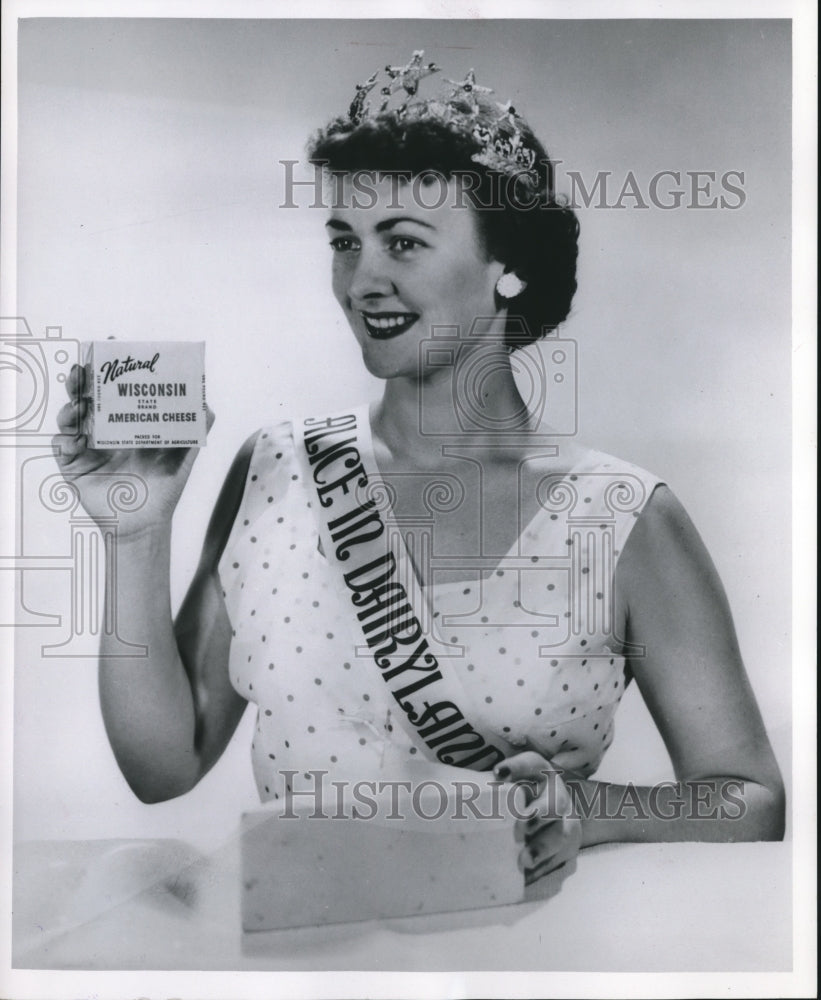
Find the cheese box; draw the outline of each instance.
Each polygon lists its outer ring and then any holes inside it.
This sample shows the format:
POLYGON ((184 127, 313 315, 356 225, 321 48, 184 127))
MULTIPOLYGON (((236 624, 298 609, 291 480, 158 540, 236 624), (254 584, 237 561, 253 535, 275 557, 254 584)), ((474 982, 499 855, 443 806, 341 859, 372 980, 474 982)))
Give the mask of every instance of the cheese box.
POLYGON ((242 868, 242 927, 247 934, 301 927, 479 909, 521 902, 525 897, 524 877, 517 864, 521 844, 514 835, 515 818, 522 815, 524 797, 512 804, 509 785, 503 786, 490 775, 462 771, 456 780, 339 783, 318 810, 316 797, 300 792, 294 799, 244 814, 241 846, 242 868))
POLYGON ((87 373, 87 390, 91 400, 85 429, 91 447, 102 449, 199 447, 205 445, 207 436, 204 361, 205 346, 203 342, 136 342, 105 340, 86 345, 84 356, 87 373))

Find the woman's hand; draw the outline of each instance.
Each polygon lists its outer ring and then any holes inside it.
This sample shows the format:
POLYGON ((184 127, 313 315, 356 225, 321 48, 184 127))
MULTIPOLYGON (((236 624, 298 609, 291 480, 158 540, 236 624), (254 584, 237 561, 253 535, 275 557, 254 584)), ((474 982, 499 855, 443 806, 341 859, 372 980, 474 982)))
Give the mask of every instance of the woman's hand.
MULTIPOLYGON (((73 365, 66 384, 70 401, 59 411, 57 423, 60 433, 51 440, 58 465, 65 479, 77 489, 81 503, 90 517, 99 522, 113 515, 107 496, 118 474, 138 478, 136 488, 145 492, 144 500, 136 502, 133 510, 117 511, 119 539, 132 537, 156 527, 168 526, 199 450, 195 448, 95 450, 89 447, 84 428, 91 403, 89 374, 83 366, 73 365)), ((209 431, 214 421, 213 412, 207 411, 207 424, 209 431)))
POLYGON ((582 821, 573 815, 573 802, 567 786, 558 771, 544 758, 535 752, 527 751, 506 759, 494 769, 498 779, 523 783, 528 803, 532 807, 530 819, 516 819, 516 837, 523 845, 519 858, 519 864, 525 875, 525 884, 530 884, 574 858, 579 852, 582 842, 582 821))

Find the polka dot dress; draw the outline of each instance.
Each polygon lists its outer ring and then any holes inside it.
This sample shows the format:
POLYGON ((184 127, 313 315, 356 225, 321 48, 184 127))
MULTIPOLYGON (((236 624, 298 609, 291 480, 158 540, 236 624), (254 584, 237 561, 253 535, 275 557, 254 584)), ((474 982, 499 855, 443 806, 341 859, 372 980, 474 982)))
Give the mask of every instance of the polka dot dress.
MULTIPOLYGON (((587 776, 595 771, 613 737, 613 717, 625 688, 624 658, 613 653, 612 580, 618 554, 659 479, 636 467, 591 450, 571 474, 548 488, 540 510, 500 568, 488 576, 451 582, 432 572, 421 617, 442 669, 451 670, 461 683, 460 707, 473 722, 515 747, 532 749, 587 776)), ((350 602, 321 551, 312 485, 303 481, 290 422, 262 430, 252 458, 242 503, 218 570, 233 631, 229 672, 236 691, 259 707, 251 757, 261 800, 280 798, 296 772, 320 769, 342 777, 371 773, 389 760, 421 753, 397 716, 402 714, 378 673, 350 610, 350 602)))

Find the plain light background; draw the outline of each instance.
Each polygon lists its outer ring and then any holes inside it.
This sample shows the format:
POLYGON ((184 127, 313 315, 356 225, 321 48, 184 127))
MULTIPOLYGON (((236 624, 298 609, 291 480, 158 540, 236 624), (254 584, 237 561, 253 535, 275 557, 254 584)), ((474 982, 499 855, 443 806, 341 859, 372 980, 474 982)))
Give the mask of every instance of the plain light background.
MULTIPOLYGON (((36 333, 59 324, 68 338, 205 339, 209 401, 218 418, 175 518, 173 593, 179 603, 193 570, 209 512, 234 451, 254 428, 285 415, 338 408, 377 395, 380 386, 363 371, 351 336, 331 294, 322 211, 284 209, 283 159, 301 159, 308 134, 348 106, 355 84, 386 63, 404 62, 419 47, 454 80, 468 70, 523 112, 561 165, 558 184, 570 193, 564 172, 575 169, 587 180, 610 170, 615 191, 630 170, 644 189, 659 170, 744 171, 745 204, 739 210, 655 209, 581 209, 580 288, 562 334, 579 342, 581 438, 660 474, 684 502, 709 547, 727 589, 749 672, 787 780, 790 748, 790 35, 787 21, 261 21, 48 19, 21 22, 19 40, 18 309, 36 333)), ((114 764, 100 721, 94 660, 43 659, 38 648, 67 634, 69 575, 54 570, 26 584, 29 606, 64 618, 60 628, 19 630, 15 684, 15 837, 177 836, 207 845, 231 835, 241 810, 257 803, 250 767, 250 714, 215 770, 184 799, 150 808, 135 801, 114 764)), ((617 719, 618 736, 598 776, 649 782, 670 776, 666 753, 634 688, 617 719)), ((69 550, 66 517, 36 518, 38 551, 63 555, 69 550)), ((32 511, 37 497, 24 483, 23 512, 32 511)))

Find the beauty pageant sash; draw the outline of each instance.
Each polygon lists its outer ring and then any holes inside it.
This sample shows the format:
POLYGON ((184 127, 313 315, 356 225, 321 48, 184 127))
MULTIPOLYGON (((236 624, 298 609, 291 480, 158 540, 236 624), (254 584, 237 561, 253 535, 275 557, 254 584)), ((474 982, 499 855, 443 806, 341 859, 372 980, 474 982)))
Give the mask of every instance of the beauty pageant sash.
POLYGON ((305 419, 300 429, 301 439, 297 452, 307 482, 312 482, 318 502, 317 516, 324 553, 350 599, 369 656, 402 711, 399 717, 414 742, 427 758, 458 767, 488 770, 515 751, 495 734, 492 739, 467 719, 456 700, 463 697, 458 681, 438 661, 419 621, 425 598, 399 531, 386 529, 391 514, 380 510, 372 496, 380 485, 379 473, 369 452, 368 410, 360 408, 337 416, 305 419))

